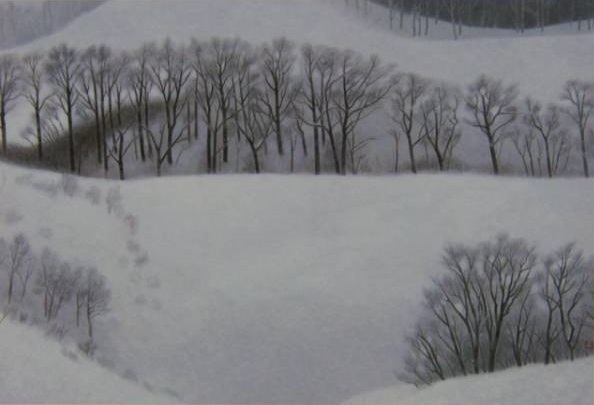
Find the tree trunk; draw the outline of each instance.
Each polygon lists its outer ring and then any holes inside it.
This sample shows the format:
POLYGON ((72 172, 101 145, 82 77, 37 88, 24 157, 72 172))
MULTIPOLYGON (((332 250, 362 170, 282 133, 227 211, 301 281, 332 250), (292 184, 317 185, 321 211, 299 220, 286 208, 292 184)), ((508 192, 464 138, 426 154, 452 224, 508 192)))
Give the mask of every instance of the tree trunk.
POLYGON ((6 113, 4 109, 4 108, 0 108, 0 130, 2 133, 2 150, 3 154, 6 154, 7 150, 7 134, 6 113))

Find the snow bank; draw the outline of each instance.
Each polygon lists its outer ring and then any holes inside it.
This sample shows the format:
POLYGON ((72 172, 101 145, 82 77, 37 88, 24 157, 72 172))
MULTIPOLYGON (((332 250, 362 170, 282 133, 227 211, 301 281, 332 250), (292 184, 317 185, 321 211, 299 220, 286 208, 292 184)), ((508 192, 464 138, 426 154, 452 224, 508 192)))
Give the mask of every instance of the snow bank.
POLYGON ((5 403, 169 403, 174 401, 149 392, 141 386, 121 378, 85 357, 75 350, 65 348, 53 339, 43 337, 38 330, 5 320, 0 326, 0 390, 0 402, 5 403))
POLYGON ((420 389, 405 385, 361 395, 347 401, 344 405, 381 405, 385 404, 412 405, 458 405, 462 404, 519 405, 591 405, 594 398, 593 391, 593 358, 585 358, 572 363, 568 362, 549 366, 533 365, 518 369, 511 369, 493 374, 452 379, 420 389))

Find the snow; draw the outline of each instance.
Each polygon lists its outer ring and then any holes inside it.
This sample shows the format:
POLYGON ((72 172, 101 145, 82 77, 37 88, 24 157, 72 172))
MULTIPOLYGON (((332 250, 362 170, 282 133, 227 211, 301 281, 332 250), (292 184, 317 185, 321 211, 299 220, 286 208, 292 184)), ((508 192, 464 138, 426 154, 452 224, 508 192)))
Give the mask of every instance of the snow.
MULTIPOLYGON (((206 40, 215 37, 239 37, 256 45, 284 35, 299 44, 309 43, 351 48, 366 54, 378 54, 386 63, 396 63, 400 71, 408 71, 463 87, 482 73, 503 79, 508 83, 519 83, 522 98, 530 96, 545 102, 558 100, 563 84, 569 79, 594 80, 594 72, 591 68, 591 50, 594 46, 594 34, 550 35, 559 31, 552 29, 541 35, 510 38, 509 33, 494 37, 468 39, 457 41, 406 37, 392 31, 385 25, 366 18, 344 6, 344 0, 251 0, 247 1, 227 0, 144 0, 142 4, 134 0, 114 0, 78 18, 62 30, 12 51, 44 50, 63 42, 80 48, 101 42, 117 49, 130 50, 150 41, 159 42, 168 37, 178 42, 188 43, 191 37, 206 40)), ((30 113, 24 104, 9 117, 10 142, 19 142, 19 135, 30 121, 30 113)), ((446 29, 442 34, 448 38, 446 29)))
POLYGON ((536 243, 544 253, 572 240, 588 253, 593 252, 594 228, 592 181, 579 179, 536 180, 458 175, 428 175, 392 177, 230 176, 173 177, 120 183, 80 179, 80 196, 48 195, 31 186, 35 183, 59 181, 59 176, 1 165, 6 180, 0 201, 0 213, 6 218, 0 232, 5 237, 24 230, 38 251, 47 245, 66 257, 97 266, 108 279, 113 292, 112 311, 96 327, 102 362, 121 375, 128 369, 159 392, 170 392, 191 403, 337 403, 358 393, 392 385, 404 351, 404 336, 415 320, 422 298, 421 291, 439 271, 440 252, 447 241, 470 243, 490 238, 503 231, 536 243), (81 196, 94 184, 105 193, 119 183, 126 212, 136 215, 139 230, 134 234, 117 215, 107 213, 105 204, 94 205, 81 196), (138 251, 148 252, 148 262, 137 264, 138 251), (20 214, 19 222, 6 221, 9 212, 20 214), (131 240, 139 249, 129 249, 131 240))
MULTIPOLYGON (((545 253, 573 240, 588 254, 594 253, 594 197, 592 180, 572 179, 541 180, 470 175, 433 175, 342 178, 302 176, 198 176, 140 180, 123 183, 80 178, 80 192, 74 197, 40 191, 34 184, 60 181, 59 175, 0 164, 0 238, 25 231, 37 251, 50 246, 65 258, 96 266, 108 278, 113 294, 112 311, 96 324, 99 366, 78 354, 76 362, 63 356, 59 344, 40 337, 40 330, 4 322, 0 331, 0 354, 0 402, 162 402, 143 389, 143 384, 168 397, 195 403, 338 403, 360 393, 393 385, 404 350, 404 335, 416 319, 423 289, 440 270, 439 258, 445 242, 472 243, 489 239, 501 231, 534 242, 545 253), (125 214, 110 213, 104 201, 107 191, 116 187, 122 191, 125 214), (102 191, 102 203, 93 205, 84 195, 93 185, 102 191), (123 218, 130 213, 139 221, 137 232, 123 218), (116 376, 134 374, 138 386, 116 376), (92 390, 90 384, 110 389, 92 390)), ((45 50, 63 41, 81 47, 100 42, 125 50, 168 36, 177 41, 237 36, 256 44, 284 35, 300 44, 307 42, 353 48, 366 54, 375 53, 404 70, 464 86, 482 72, 521 84, 522 96, 531 95, 546 101, 557 99, 562 85, 569 78, 594 80, 591 64, 594 35, 548 35, 517 38, 479 38, 456 41, 405 38, 344 8, 344 0, 143 0, 111 1, 77 19, 63 30, 13 51, 45 50)), ((513 396, 576 405, 591 397, 591 359, 544 368, 537 366, 464 380, 453 380, 419 392, 410 387, 384 391, 377 403, 405 400, 437 404, 449 395, 456 401, 472 403, 488 399, 509 404, 513 396), (511 380, 519 380, 503 399, 491 397, 511 380), (457 397, 451 395, 475 390, 475 382, 486 397, 457 397)), ((30 121, 29 112, 20 106, 9 117, 10 142, 30 121)))
POLYGON ((0 326, 0 339, 2 347, 0 351, 0 403, 45 403, 49 402, 68 403, 170 403, 174 401, 162 395, 152 394, 142 387, 121 378, 86 358, 74 349, 65 347, 51 338, 45 338, 36 331, 26 326, 5 320, 0 326))
POLYGON ((398 403, 400 405, 449 405, 472 404, 539 405, 564 404, 576 404, 590 405, 594 397, 593 392, 593 365, 592 358, 578 360, 574 363, 568 362, 549 366, 533 365, 518 369, 507 370, 490 375, 474 376, 449 380, 421 389, 417 389, 411 386, 403 385, 358 396, 347 401, 344 405, 378 405, 398 403))

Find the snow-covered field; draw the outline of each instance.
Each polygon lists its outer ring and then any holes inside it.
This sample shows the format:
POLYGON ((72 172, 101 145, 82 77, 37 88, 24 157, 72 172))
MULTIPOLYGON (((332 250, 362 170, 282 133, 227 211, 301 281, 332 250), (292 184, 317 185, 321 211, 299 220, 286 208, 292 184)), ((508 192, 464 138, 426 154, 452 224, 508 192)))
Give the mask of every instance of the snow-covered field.
POLYGON ((119 374, 135 375, 135 379, 194 403, 336 403, 357 394, 393 384, 401 359, 405 331, 413 325, 421 300, 421 291, 440 270, 439 261, 443 244, 449 241, 471 242, 487 239, 503 231, 535 242, 544 252, 574 239, 586 252, 594 252, 594 196, 589 179, 543 181, 466 176, 414 176, 363 178, 255 176, 188 177, 126 182, 120 186, 126 211, 138 217, 138 231, 134 235, 118 216, 108 214, 105 204, 93 205, 82 196, 92 183, 102 188, 104 197, 112 182, 80 180, 80 195, 73 198, 41 192, 33 184, 59 181, 59 176, 2 166, 5 181, 0 207, 4 217, 2 235, 25 231, 38 250, 49 245, 67 258, 77 258, 97 267, 107 276, 113 291, 112 312, 97 326, 98 358, 119 374), (136 263, 138 250, 129 250, 130 241, 149 254, 147 263, 136 263))
MULTIPOLYGON (((594 185, 591 179, 536 180, 465 175, 429 175, 392 177, 234 176, 173 177, 120 183, 87 179, 78 180, 80 189, 74 197, 45 192, 39 185, 60 182, 60 175, 0 165, 0 238, 25 231, 37 252, 50 246, 65 258, 98 267, 107 278, 113 293, 110 313, 98 321, 96 332, 99 346, 94 363, 41 337, 41 331, 5 321, 0 325, 0 402, 156 402, 180 400, 195 403, 339 403, 359 394, 394 385, 404 349, 404 335, 414 323, 424 289, 439 272, 440 255, 446 241, 470 243, 489 239, 501 232, 527 239, 545 253, 573 240, 587 254, 594 254, 594 185), (137 218, 138 229, 108 209, 104 201, 109 189, 120 188, 125 212, 137 218), (93 205, 84 195, 93 185, 101 189, 102 203, 93 205)), ((81 17, 60 32, 15 50, 47 49, 63 40, 80 47, 101 42, 125 50, 167 36, 178 41, 215 36, 237 36, 257 44, 284 35, 296 41, 353 48, 364 53, 374 53, 406 70, 463 85, 483 72, 519 84, 522 92, 546 100, 556 99, 563 83, 570 78, 593 80, 592 57, 594 35, 472 39, 455 42, 404 38, 344 8, 343 0, 143 0, 114 0, 81 17)), ((484 396, 453 397, 454 403, 510 403, 511 398, 532 399, 525 404, 591 404, 592 358, 575 363, 508 371, 492 376, 446 382, 419 393, 409 386, 355 399, 353 403, 435 403, 456 393, 482 390, 484 396), (513 381, 515 385, 507 391, 496 389, 513 381)), ((19 108, 8 117, 12 135, 28 123, 28 112, 19 108)))

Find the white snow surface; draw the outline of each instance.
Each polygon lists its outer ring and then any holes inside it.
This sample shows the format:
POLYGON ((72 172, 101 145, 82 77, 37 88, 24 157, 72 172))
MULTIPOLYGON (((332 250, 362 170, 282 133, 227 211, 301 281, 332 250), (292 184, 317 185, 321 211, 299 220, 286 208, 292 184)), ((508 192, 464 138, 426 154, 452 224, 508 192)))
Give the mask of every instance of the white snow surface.
POLYGON ((51 338, 45 338, 37 331, 29 327, 5 320, 0 326, 0 365, 0 403, 45 403, 49 402, 68 403, 170 403, 174 400, 156 394, 152 394, 142 387, 115 375, 109 370, 86 358, 74 349, 65 347, 51 338))
POLYGON ((101 361, 121 376, 127 371, 159 392, 166 392, 193 403, 338 403, 356 394, 393 385, 405 348, 404 335, 414 324, 422 299, 422 291, 441 270, 439 263, 443 246, 447 241, 471 243, 489 239, 504 231, 535 243, 545 253, 573 240, 588 254, 594 252, 594 198, 592 179, 535 180, 458 175, 434 175, 358 178, 295 176, 196 176, 132 181, 124 183, 81 179, 79 196, 49 195, 31 185, 59 181, 59 175, 1 165, 0 236, 9 237, 17 232, 26 232, 37 251, 48 245, 64 257, 98 267, 108 279, 113 292, 112 311, 95 326, 101 361), (93 205, 82 196, 92 184, 105 191, 120 184, 125 210, 138 218, 136 234, 117 216, 108 213, 105 204, 93 205), (144 251, 149 254, 146 264, 135 260, 144 251))
POLYGON ((452 379, 421 389, 403 385, 358 396, 347 401, 343 405, 450 405, 473 404, 512 405, 550 405, 554 404, 591 405, 594 398, 593 391, 593 363, 591 357, 571 363, 568 362, 549 366, 533 365, 518 369, 507 370, 493 374, 452 379))

